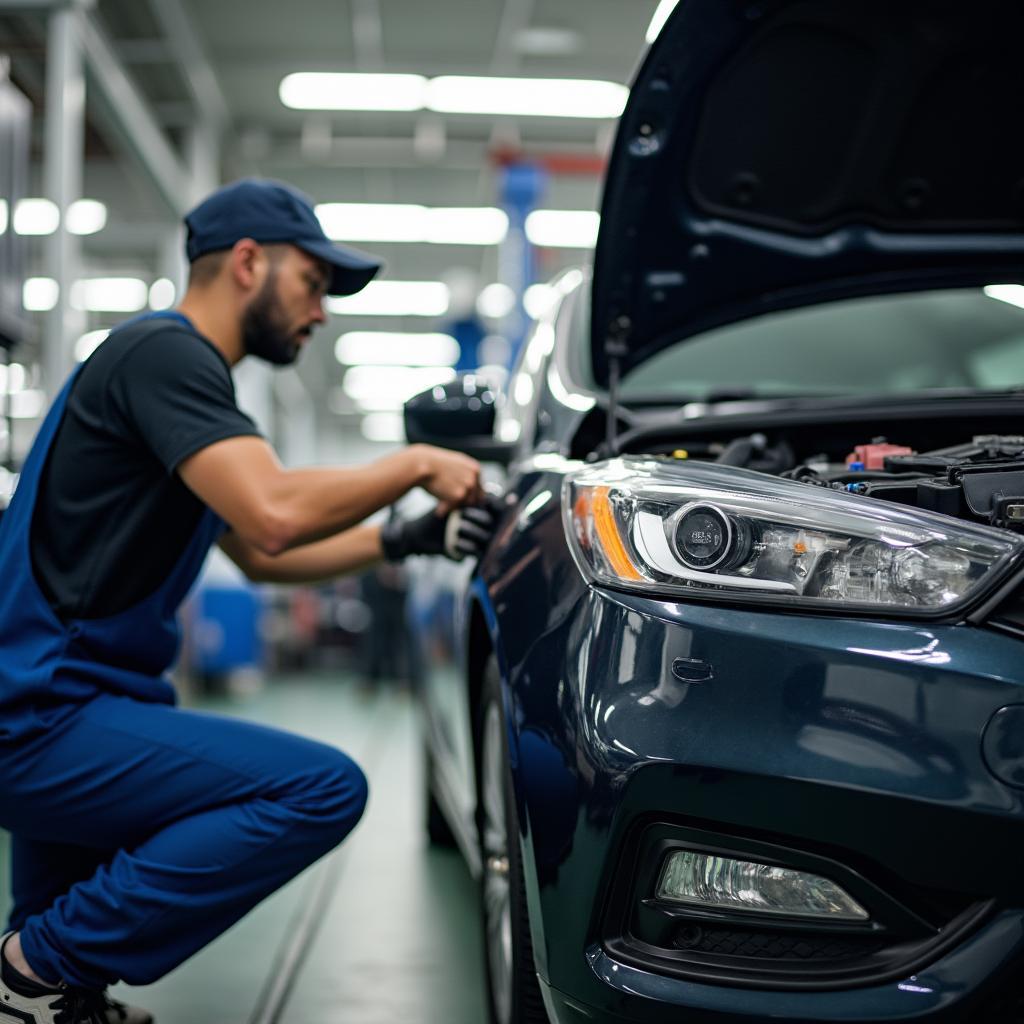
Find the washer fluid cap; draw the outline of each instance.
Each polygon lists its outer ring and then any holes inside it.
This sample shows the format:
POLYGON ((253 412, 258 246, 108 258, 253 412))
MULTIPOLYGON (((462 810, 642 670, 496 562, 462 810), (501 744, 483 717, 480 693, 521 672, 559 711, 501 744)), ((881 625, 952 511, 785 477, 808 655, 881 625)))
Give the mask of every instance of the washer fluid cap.
POLYGON ((983 755, 989 770, 1001 781, 1008 785, 1024 788, 1024 705, 1009 705, 996 712, 987 725, 982 738, 983 755))

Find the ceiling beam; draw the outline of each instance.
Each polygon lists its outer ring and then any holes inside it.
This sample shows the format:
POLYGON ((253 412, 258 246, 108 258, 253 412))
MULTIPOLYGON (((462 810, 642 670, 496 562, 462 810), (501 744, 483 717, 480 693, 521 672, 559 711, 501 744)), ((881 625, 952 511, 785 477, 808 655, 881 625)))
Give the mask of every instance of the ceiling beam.
POLYGON ((149 6, 155 19, 169 42, 173 60, 183 75, 187 88, 195 103, 198 118, 211 121, 220 129, 229 122, 229 108, 203 44, 180 0, 150 0, 149 6))
POLYGON ((79 12, 78 21, 81 41, 90 77, 118 139, 136 159, 175 219, 182 216, 189 207, 188 174, 184 164, 166 138, 151 111, 140 97, 141 92, 119 60, 109 39, 91 12, 79 12))

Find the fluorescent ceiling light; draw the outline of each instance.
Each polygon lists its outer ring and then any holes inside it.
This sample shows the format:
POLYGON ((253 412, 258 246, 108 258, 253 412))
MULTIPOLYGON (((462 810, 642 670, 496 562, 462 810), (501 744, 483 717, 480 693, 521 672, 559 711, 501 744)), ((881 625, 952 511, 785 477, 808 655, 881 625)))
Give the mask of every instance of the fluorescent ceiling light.
POLYGON ((401 442, 405 440, 405 434, 403 416, 396 412, 374 412, 363 417, 360 428, 363 437, 370 441, 385 442, 401 442))
POLYGON ((678 0, 661 0, 653 16, 646 33, 646 42, 649 44, 654 42, 677 4, 678 0))
POLYGON ((100 201, 89 199, 79 199, 68 206, 67 223, 68 232, 78 235, 89 235, 99 232, 107 223, 107 207, 100 201))
POLYGON ((29 389, 11 394, 9 403, 8 412, 11 417, 17 419, 34 419, 40 417, 46 406, 46 397, 44 391, 37 389, 29 389))
POLYGON ((165 310, 173 306, 176 296, 175 285, 169 278, 159 278, 150 286, 148 294, 148 303, 151 310, 156 311, 165 310))
POLYGON ((401 74, 317 73, 302 72, 288 75, 280 82, 279 95, 284 105, 294 109, 400 111, 428 109, 439 112, 578 118, 617 118, 623 110, 628 93, 627 87, 615 82, 595 80, 442 76, 429 80, 421 76, 401 74))
POLYGON ((144 308, 148 301, 148 289, 144 280, 128 277, 82 279, 72 283, 70 299, 72 307, 79 310, 110 312, 136 312, 144 308))
POLYGON ((336 341, 335 356, 340 363, 348 365, 371 364, 409 366, 453 366, 460 356, 460 346, 454 337, 443 333, 410 333, 358 331, 345 333, 336 341))
POLYGON ((9 365, 0 364, 0 394, 14 394, 25 389, 28 380, 28 376, 25 366, 19 363, 13 363, 9 365))
POLYGON ((427 107, 437 112, 578 118, 616 118, 622 113, 629 89, 617 83, 595 80, 510 78, 459 76, 442 76, 429 81, 427 107))
POLYGON ((529 317, 536 319, 543 317, 551 311, 558 298, 558 292, 556 288, 545 284, 536 284, 528 287, 524 295, 524 307, 529 317))
POLYGON ((595 247, 601 217, 596 211, 572 211, 538 210, 528 215, 526 222, 526 234, 532 244, 543 247, 591 248, 595 247))
POLYGON ((54 233, 57 229, 60 219, 58 208, 51 200, 42 198, 27 198, 19 201, 15 206, 13 220, 13 226, 15 233, 22 235, 46 235, 54 233))
POLYGON ((8 213, 8 202, 4 199, 0 199, 0 235, 5 234, 7 229, 9 216, 8 213))
POLYGON ((56 280, 48 277, 34 277, 26 280, 23 286, 23 306, 26 311, 43 312, 50 311, 56 306, 59 295, 59 288, 56 280))
POLYGON ((988 285, 983 289, 985 296, 1013 305, 1024 308, 1024 285, 1017 284, 988 285))
POLYGON ((427 80, 423 76, 408 74, 320 73, 296 73, 287 75, 280 83, 279 96, 284 105, 293 109, 333 110, 415 111, 423 108, 425 104, 427 80))
MULTIPOLYGON (((45 198, 27 198, 19 201, 14 210, 13 227, 16 234, 40 236, 53 234, 60 225, 60 214, 56 204, 45 198)), ((67 225, 69 232, 79 235, 89 235, 102 230, 107 220, 107 207, 100 201, 89 199, 75 200, 68 208, 67 225)), ((4 205, 1 234, 6 227, 6 201, 4 205)))
POLYGON ((496 208, 451 207, 428 209, 426 241, 435 244, 470 244, 491 245, 503 242, 508 230, 508 218, 505 212, 496 208))
POLYGON ((329 237, 336 240, 355 241, 493 245, 501 242, 507 233, 509 220, 503 210, 495 208, 430 208, 413 204, 368 204, 327 203, 316 206, 316 213, 329 237))
POLYGON ((360 408, 375 411, 397 410, 410 398, 437 385, 447 383, 454 379, 455 371, 450 367, 363 366, 356 366, 346 370, 342 384, 343 392, 354 400, 360 408))
POLYGON ((477 300, 476 309, 480 316, 491 319, 501 319, 511 313, 515 306, 516 298, 514 291, 506 284, 495 282, 482 289, 477 300))
POLYGON ((433 317, 442 316, 448 311, 449 291, 445 283, 432 281, 373 281, 357 294, 351 296, 327 298, 327 307, 330 313, 352 315, 420 316, 433 317))
POLYGON ((106 339, 109 334, 109 330, 103 329, 94 331, 88 332, 80 337, 76 343, 74 349, 74 356, 77 362, 84 362, 106 339))

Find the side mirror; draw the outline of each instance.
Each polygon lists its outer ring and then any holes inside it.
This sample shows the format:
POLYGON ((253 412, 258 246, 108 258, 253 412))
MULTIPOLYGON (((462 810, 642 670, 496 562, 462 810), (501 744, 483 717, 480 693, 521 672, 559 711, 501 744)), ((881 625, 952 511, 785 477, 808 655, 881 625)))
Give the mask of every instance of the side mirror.
POLYGON ((516 447, 514 443, 494 439, 495 415, 499 394, 489 383, 472 374, 462 374, 448 384, 436 386, 411 398, 404 404, 404 423, 408 443, 425 443, 462 452, 483 461, 497 462, 506 465, 510 462, 516 447))

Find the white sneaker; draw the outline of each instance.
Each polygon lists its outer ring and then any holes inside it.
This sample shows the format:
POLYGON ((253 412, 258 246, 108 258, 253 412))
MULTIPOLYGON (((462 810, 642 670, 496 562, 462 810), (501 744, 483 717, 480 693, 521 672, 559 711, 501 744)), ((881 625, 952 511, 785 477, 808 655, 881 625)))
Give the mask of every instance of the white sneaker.
MULTIPOLYGON (((10 984, 12 968, 5 961, 0 970, 0 1020, 18 1021, 22 1024, 155 1024, 151 1013, 136 1007, 128 1006, 110 998, 105 991, 84 990, 62 985, 55 989, 49 989, 28 979, 14 979, 17 989, 10 984), (8 972, 8 978, 4 979, 4 971, 8 972)), ((3 948, 10 934, 0 937, 0 960, 3 960, 3 948)))

